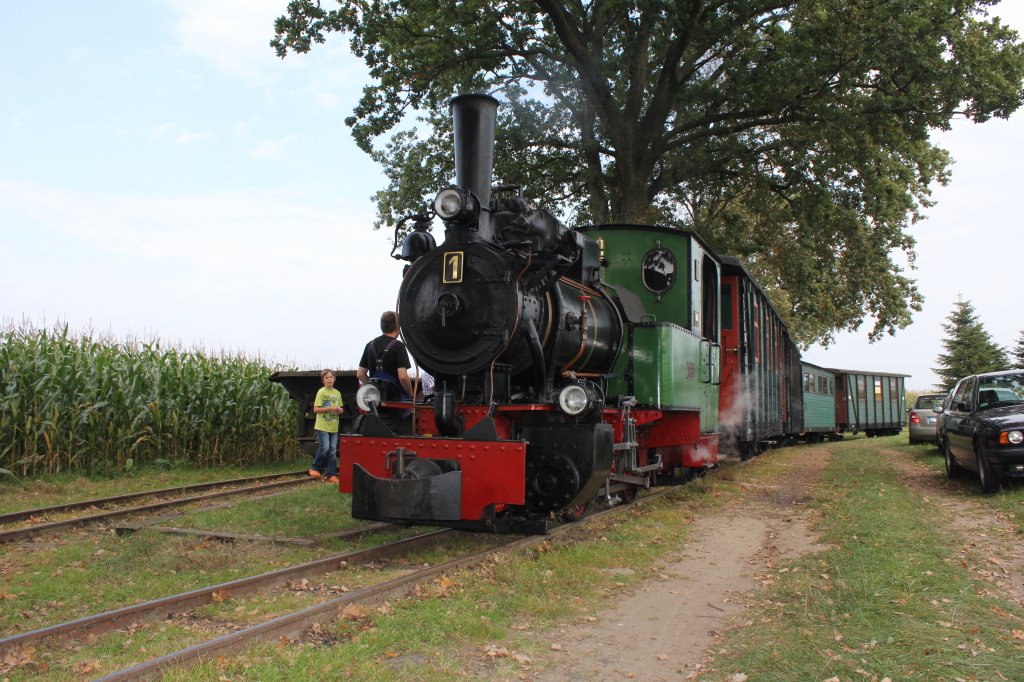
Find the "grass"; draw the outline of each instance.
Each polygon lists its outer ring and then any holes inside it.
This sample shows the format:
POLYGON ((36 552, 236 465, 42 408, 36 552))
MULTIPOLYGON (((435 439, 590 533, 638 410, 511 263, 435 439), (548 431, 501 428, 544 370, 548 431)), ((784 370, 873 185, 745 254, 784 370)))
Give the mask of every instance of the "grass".
MULTIPOLYGON (((748 616, 755 624, 732 631, 709 679, 723 679, 737 671, 757 680, 850 679, 951 680, 955 679, 1024 679, 1024 647, 1013 631, 1023 623, 1024 611, 1006 598, 978 586, 973 575, 957 558, 964 539, 948 531, 946 511, 903 486, 887 458, 879 455, 879 445, 900 446, 900 437, 838 444, 815 503, 821 513, 819 532, 832 549, 797 561, 775 576, 774 586, 748 616)), ((919 448, 904 447, 896 452, 914 457, 919 448)))
POLYGON ((195 514, 175 525, 183 527, 224 530, 231 532, 256 534, 280 537, 317 537, 333 532, 361 526, 367 523, 351 518, 351 496, 339 494, 337 484, 313 483, 284 495, 278 495, 243 501, 229 509, 208 511, 195 514))
MULTIPOLYGON (((906 486, 897 465, 901 459, 934 468, 937 483, 967 503, 1010 515, 1021 505, 1020 487, 994 496, 980 496, 973 480, 945 481, 937 467, 942 463, 926 446, 907 446, 903 437, 859 439, 828 445, 832 461, 812 493, 824 551, 779 563, 755 593, 744 617, 748 624, 726 633, 702 679, 728 680, 741 671, 751 680, 883 680, 975 680, 1024 679, 1024 610, 1007 599, 967 563, 985 561, 964 549, 964 538, 951 531, 944 508, 906 486)), ((169 670, 165 679, 352 679, 383 680, 517 679, 529 659, 530 676, 545 666, 555 628, 599 617, 608 601, 636 587, 686 543, 692 521, 743 495, 747 481, 782 480, 800 464, 801 447, 774 452, 707 477, 615 518, 581 526, 570 543, 545 544, 516 557, 497 556, 483 567, 440 578, 408 597, 377 609, 356 610, 340 621, 323 624, 305 637, 249 647, 244 653, 185 670, 169 670)), ((333 588, 355 589, 373 573, 346 570, 275 595, 257 595, 201 608, 192 618, 129 628, 70 652, 48 652, 49 679, 66 679, 86 671, 96 677, 235 625, 257 622, 289 608, 327 597, 333 588)), ((64 587, 36 596, 36 605, 71 594, 90 595, 94 584, 108 601, 116 595, 111 569, 119 564, 138 590, 149 570, 173 582, 196 580, 195 565, 203 566, 202 584, 252 557, 228 546, 209 555, 201 542, 140 536, 136 540, 103 538, 74 555, 91 557, 106 573, 71 584, 49 576, 26 577, 34 571, 29 563, 7 584, 52 582, 64 587), (135 548, 109 542, 139 542, 135 548)), ((260 524, 258 508, 231 517, 240 532, 269 528, 269 518, 283 515, 277 532, 294 535, 305 521, 331 519, 343 497, 324 485, 277 497, 260 524)), ((298 558, 300 551, 252 545, 264 564, 298 558)), ((443 553, 431 549, 410 562, 443 560, 443 553)), ((226 520, 215 512, 202 520, 218 527, 226 520)), ((9 673, 12 680, 28 679, 26 668, 9 673)))
POLYGON ((308 465, 308 460, 304 458, 259 465, 218 467, 199 469, 192 467, 147 467, 135 469, 132 473, 115 478, 105 477, 92 477, 81 474, 66 474, 0 483, 0 514, 99 498, 185 485, 304 470, 308 465))
MULTIPOLYGON (((968 471, 956 479, 950 479, 946 476, 943 454, 932 444, 908 445, 908 451, 918 460, 940 475, 945 489, 951 494, 962 499, 978 500, 979 495, 979 484, 976 474, 968 471)), ((996 510, 1014 523, 1018 533, 1024 535, 1024 482, 1016 481, 994 494, 983 498, 984 504, 996 510)))

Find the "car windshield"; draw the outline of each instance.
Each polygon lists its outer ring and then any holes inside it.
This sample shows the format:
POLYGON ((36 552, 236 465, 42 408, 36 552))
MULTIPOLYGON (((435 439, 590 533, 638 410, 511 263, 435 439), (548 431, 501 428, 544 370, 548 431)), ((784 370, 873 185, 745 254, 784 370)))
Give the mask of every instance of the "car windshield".
POLYGON ((1000 405, 1019 403, 1024 402, 1024 372, 981 378, 978 389, 978 409, 1000 405))
POLYGON ((944 397, 940 395, 919 396, 914 407, 917 409, 923 409, 934 410, 939 405, 940 405, 944 397))

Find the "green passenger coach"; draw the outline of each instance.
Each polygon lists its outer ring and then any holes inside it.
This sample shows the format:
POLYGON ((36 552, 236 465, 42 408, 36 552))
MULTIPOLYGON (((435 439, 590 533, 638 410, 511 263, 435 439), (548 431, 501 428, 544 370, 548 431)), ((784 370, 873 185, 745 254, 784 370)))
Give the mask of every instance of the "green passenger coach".
POLYGON ((806 362, 801 362, 802 383, 804 440, 810 443, 819 442, 827 436, 832 437, 836 432, 836 401, 835 397, 836 375, 834 371, 806 362))

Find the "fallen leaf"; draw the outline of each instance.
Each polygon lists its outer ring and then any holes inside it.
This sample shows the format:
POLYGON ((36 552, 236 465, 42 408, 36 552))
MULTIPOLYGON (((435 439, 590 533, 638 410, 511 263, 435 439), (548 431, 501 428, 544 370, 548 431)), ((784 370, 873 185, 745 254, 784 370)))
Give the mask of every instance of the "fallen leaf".
POLYGON ((222 590, 216 590, 211 593, 211 599, 213 603, 221 603, 229 599, 229 597, 226 590, 220 589, 222 590))
POLYGON ((356 620, 364 617, 366 614, 365 608, 358 604, 348 604, 343 607, 341 613, 341 618, 345 620, 356 620))
POLYGON ((87 674, 100 669, 101 667, 101 662, 97 660, 89 662, 80 662, 75 666, 75 670, 78 674, 83 675, 87 674))

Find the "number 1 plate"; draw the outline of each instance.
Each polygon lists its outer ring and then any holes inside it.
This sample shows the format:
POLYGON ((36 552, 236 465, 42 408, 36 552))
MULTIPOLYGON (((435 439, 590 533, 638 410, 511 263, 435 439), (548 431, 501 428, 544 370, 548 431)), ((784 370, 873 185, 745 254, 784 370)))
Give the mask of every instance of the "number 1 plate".
POLYGON ((463 274, 464 252, 446 252, 444 255, 442 281, 444 283, 462 283, 463 279, 463 274))

